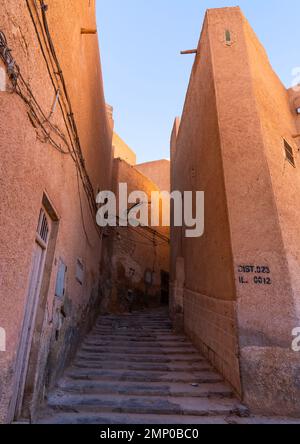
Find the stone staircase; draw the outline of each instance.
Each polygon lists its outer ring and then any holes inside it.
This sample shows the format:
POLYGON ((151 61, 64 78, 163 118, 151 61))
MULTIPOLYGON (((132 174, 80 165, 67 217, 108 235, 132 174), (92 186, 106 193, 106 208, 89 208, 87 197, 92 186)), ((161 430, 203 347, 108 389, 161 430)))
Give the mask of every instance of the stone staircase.
POLYGON ((42 412, 39 423, 46 424, 205 424, 220 424, 236 422, 233 419, 247 416, 248 412, 235 398, 231 389, 183 335, 174 334, 166 310, 161 309, 119 316, 113 315, 101 317, 91 334, 84 341, 72 367, 67 370, 64 377, 59 382, 56 390, 48 396, 47 406, 42 412))

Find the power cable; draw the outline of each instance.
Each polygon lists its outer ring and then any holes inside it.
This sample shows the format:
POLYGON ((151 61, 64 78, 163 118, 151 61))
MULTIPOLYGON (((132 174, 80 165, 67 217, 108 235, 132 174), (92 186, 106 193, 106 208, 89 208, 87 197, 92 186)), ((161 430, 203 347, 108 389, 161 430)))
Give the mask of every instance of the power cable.
POLYGON ((43 141, 49 143, 62 154, 71 156, 83 186, 88 202, 89 207, 98 235, 102 239, 101 231, 96 223, 95 217, 97 210, 92 183, 86 170, 85 163, 75 119, 62 70, 59 63, 49 29, 46 13, 48 7, 43 1, 39 1, 41 9, 42 18, 41 20, 36 0, 34 2, 37 24, 29 0, 26 0, 27 7, 38 39, 39 44, 56 97, 56 101, 59 105, 64 122, 68 135, 70 146, 65 136, 50 120, 52 113, 47 117, 35 97, 29 85, 25 80, 22 75, 19 67, 13 59, 4 34, 0 32, 0 56, 6 65, 8 74, 13 86, 14 91, 19 95, 29 109, 28 116, 31 122, 35 128, 40 128, 43 136, 43 141), (51 132, 55 133, 63 143, 65 149, 52 137, 51 132), (62 88, 60 88, 59 83, 60 81, 62 88), (49 130, 45 127, 49 125, 49 130))

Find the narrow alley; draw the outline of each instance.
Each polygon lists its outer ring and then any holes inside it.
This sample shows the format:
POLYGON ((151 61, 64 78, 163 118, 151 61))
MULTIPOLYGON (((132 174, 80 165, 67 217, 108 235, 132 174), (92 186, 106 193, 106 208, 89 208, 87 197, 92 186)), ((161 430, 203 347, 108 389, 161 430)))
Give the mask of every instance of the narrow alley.
POLYGON ((198 424, 204 423, 221 424, 232 423, 240 417, 247 416, 248 410, 239 403, 231 389, 191 344, 185 336, 173 333, 166 309, 157 309, 121 316, 113 315, 100 317, 92 333, 86 337, 74 363, 59 382, 56 390, 49 395, 47 408, 43 412, 39 423, 64 424, 198 424))
POLYGON ((2 0, 0 11, 0 424, 199 424, 300 423, 300 155, 300 73, 295 85, 278 76, 271 64, 277 53, 277 67, 289 66, 280 49, 299 23, 292 26, 298 2, 287 21, 278 47, 274 29, 281 29, 286 5, 268 7, 240 0, 244 7, 224 5, 225 0, 176 2, 138 2, 87 0, 25 0, 2 0), (280 27, 273 24, 275 11, 280 18, 280 27), (268 33, 272 46, 264 40, 268 33))

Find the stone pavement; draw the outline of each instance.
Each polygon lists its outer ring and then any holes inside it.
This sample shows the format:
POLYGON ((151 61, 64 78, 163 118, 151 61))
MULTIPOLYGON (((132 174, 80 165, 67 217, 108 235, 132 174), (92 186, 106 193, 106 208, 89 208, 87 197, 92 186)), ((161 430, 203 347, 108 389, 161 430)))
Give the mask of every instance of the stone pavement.
POLYGON ((276 422, 277 419, 250 417, 247 408, 236 399, 231 389, 222 378, 198 352, 184 335, 174 334, 166 310, 160 309, 124 315, 112 315, 100 317, 94 329, 84 341, 72 367, 68 369, 55 390, 48 397, 47 405, 42 411, 39 423, 49 424, 227 424, 276 422))

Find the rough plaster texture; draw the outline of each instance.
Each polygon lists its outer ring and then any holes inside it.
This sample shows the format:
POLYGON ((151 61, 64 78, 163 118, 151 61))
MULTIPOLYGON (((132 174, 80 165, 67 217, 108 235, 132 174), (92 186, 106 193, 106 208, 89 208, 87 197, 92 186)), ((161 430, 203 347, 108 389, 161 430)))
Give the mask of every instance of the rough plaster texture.
MULTIPOLYGON (((15 94, 0 91, 0 145, 1 149, 0 200, 0 270, 0 324, 7 332, 7 353, 0 353, 0 422, 11 421, 13 416, 8 415, 9 404, 16 382, 15 378, 16 360, 28 290, 30 269, 36 229, 44 191, 46 192, 59 217, 57 238, 52 261, 46 273, 48 280, 43 297, 46 310, 38 315, 40 324, 34 338, 34 344, 40 341, 40 347, 36 356, 37 372, 34 376, 35 386, 43 392, 45 383, 52 383, 61 372, 70 358, 83 330, 88 327, 98 295, 101 244, 92 219, 82 187, 80 191, 81 195, 85 229, 89 239, 88 243, 83 227, 75 166, 70 157, 62 155, 47 143, 41 142, 27 115, 27 110, 21 99, 15 94), (68 267, 65 300, 59 303, 54 297, 58 258, 63 260, 68 267), (81 257, 85 266, 85 278, 82 287, 75 279, 76 259, 81 257), (62 303, 68 317, 59 327, 58 320, 62 303), (51 372, 51 382, 46 376, 51 372)), ((102 84, 97 35, 81 35, 81 27, 95 27, 95 1, 79 0, 71 3, 66 0, 54 0, 49 4, 48 13, 49 25, 71 98, 87 168, 95 190, 109 187, 112 160, 111 145, 111 129, 107 119, 102 84)), ((13 0, 5 0, 2 5, 0 15, 1 30, 5 32, 13 55, 37 99, 46 114, 50 113, 55 95, 25 2, 21 2, 17 7, 13 0)), ((58 105, 52 118, 55 125, 65 132, 64 123, 58 105)), ((34 393, 38 399, 42 393, 34 393)))
POLYGON ((38 423, 47 424, 96 424, 137 424, 187 424, 234 423, 239 421, 240 417, 248 417, 248 409, 241 405, 233 395, 231 388, 223 382, 222 376, 216 373, 210 365, 183 335, 174 335, 167 311, 159 309, 146 311, 129 315, 114 315, 101 317, 91 335, 87 336, 73 366, 67 370, 64 378, 59 381, 57 389, 48 398, 48 405, 41 413, 38 423), (194 384, 195 378, 198 383, 194 384))
POLYGON ((126 161, 128 164, 133 166, 136 165, 136 159, 137 161, 136 155, 132 149, 126 144, 118 134, 114 132, 113 137, 113 141, 114 157, 126 161))
MULTIPOLYGON (((217 115, 215 88, 213 75, 212 56, 209 41, 209 28, 206 20, 199 46, 199 56, 196 57, 179 130, 174 129, 172 140, 172 190, 188 191, 193 190, 205 191, 205 235, 197 239, 186 239, 180 228, 175 228, 172 237, 172 270, 176 270, 177 256, 185 258, 185 278, 184 307, 185 329, 197 345, 240 393, 240 385, 236 323, 235 318, 235 295, 229 225, 227 216, 226 195, 223 174, 222 157, 217 115), (178 132, 176 143, 173 135, 178 132)), ((172 282, 176 285, 177 277, 172 271, 172 282)))
MULTIPOLYGON (((291 103, 291 94, 283 86, 271 68, 265 52, 239 8, 208 10, 204 24, 177 139, 172 138, 172 189, 182 188, 204 190, 206 194, 205 215, 205 235, 192 244, 174 232, 175 244, 172 255, 172 270, 178 254, 184 256, 186 278, 184 298, 184 314, 186 331, 253 409, 274 414, 300 415, 299 379, 300 355, 291 351, 292 329, 300 325, 299 313, 299 239, 297 227, 299 200, 298 160, 294 169, 285 159, 283 137, 291 144, 296 155, 298 144, 292 136, 297 132, 297 117, 291 103), (225 31, 230 31, 230 41, 226 43, 225 31), (179 167, 183 174, 178 177, 179 167), (253 266, 250 270, 242 266, 253 266)), ((177 281, 173 272, 172 280, 177 281)))
MULTIPOLYGON (((252 365, 253 373, 248 385, 255 379, 255 367, 257 371, 257 381, 266 381, 258 386, 253 383, 252 394, 246 393, 251 398, 264 396, 266 407, 273 413, 286 412, 300 414, 299 392, 300 355, 291 351, 292 329, 300 325, 300 269, 299 265, 300 253, 299 231, 297 227, 300 205, 299 192, 300 188, 299 165, 297 153, 300 146, 293 136, 297 131, 297 116, 294 108, 290 102, 288 92, 272 69, 266 54, 247 22, 244 19, 244 30, 249 58, 256 109, 258 113, 261 134, 269 178, 275 204, 274 217, 277 226, 280 251, 278 256, 275 239, 269 240, 263 253, 266 261, 270 260, 273 284, 269 292, 263 292, 262 296, 257 292, 257 299, 252 301, 252 306, 256 302, 255 314, 256 320, 254 321, 259 332, 259 339, 248 330, 249 308, 241 309, 241 321, 250 339, 246 342, 241 337, 242 355, 246 358, 243 364, 246 382, 249 375, 247 368, 252 365), (289 164, 284 156, 284 138, 293 148, 296 164, 296 168, 289 164), (262 317, 257 316, 258 302, 268 312, 262 317), (254 348, 258 345, 263 346, 264 350, 254 348), (248 346, 253 347, 251 358, 248 346), (265 364, 257 365, 260 360, 265 364), (270 248, 270 244, 275 246, 270 248)), ((269 233, 273 234, 269 221, 272 217, 270 213, 268 220, 269 233)), ((260 401, 256 399, 253 403, 260 410, 260 401)))
MULTIPOLYGON (((161 302, 161 271, 169 272, 169 244, 160 238, 148 232, 143 228, 135 228, 119 227, 108 230, 108 237, 105 242, 107 264, 104 268, 111 271, 103 281, 103 285, 107 287, 107 292, 103 291, 106 296, 103 301, 102 309, 107 312, 124 312, 131 308, 137 308, 151 306, 159 306, 161 302), (145 271, 154 272, 153 284, 149 285, 145 283, 145 271), (147 235, 148 239, 143 236, 147 235)), ((128 188, 128 194, 134 191, 142 191, 147 194, 149 202, 151 202, 151 191, 160 191, 156 184, 142 174, 134 167, 120 159, 115 159, 113 171, 113 186, 116 196, 119 196, 119 183, 126 183, 128 188)), ((152 227, 165 236, 169 237, 169 227, 152 227)))
POLYGON ((162 191, 170 191, 170 161, 166 159, 159 160, 136 165, 136 167, 143 175, 151 179, 154 183, 158 185, 159 189, 162 191))

